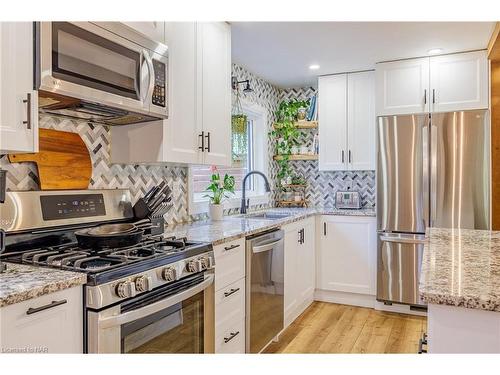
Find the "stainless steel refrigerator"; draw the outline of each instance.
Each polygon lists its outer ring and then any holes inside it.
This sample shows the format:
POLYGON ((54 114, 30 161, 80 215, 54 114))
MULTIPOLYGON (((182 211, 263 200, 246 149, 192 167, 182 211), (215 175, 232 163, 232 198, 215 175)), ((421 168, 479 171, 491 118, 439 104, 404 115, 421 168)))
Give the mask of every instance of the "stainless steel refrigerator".
POLYGON ((419 299, 418 285, 426 227, 490 229, 490 140, 489 111, 483 110, 419 115, 407 115, 378 117, 377 139, 377 204, 378 240, 377 300, 389 303, 397 303, 420 306, 424 303, 419 299))

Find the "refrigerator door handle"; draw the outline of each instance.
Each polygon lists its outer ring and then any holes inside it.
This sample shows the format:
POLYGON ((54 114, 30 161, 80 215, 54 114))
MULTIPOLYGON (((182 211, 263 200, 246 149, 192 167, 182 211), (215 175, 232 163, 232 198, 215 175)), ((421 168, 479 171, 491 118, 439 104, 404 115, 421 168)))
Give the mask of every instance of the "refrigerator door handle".
POLYGON ((430 196, 430 225, 432 228, 435 224, 436 219, 437 199, 437 130, 437 126, 431 118, 430 129, 430 196))
POLYGON ((422 201, 423 209, 423 215, 424 227, 427 228, 430 224, 430 216, 429 207, 430 203, 429 188, 429 172, 430 166, 429 149, 429 142, 430 122, 427 118, 425 123, 424 123, 422 135, 422 146, 423 150, 422 165, 423 170, 422 177, 422 191, 423 203, 422 201))

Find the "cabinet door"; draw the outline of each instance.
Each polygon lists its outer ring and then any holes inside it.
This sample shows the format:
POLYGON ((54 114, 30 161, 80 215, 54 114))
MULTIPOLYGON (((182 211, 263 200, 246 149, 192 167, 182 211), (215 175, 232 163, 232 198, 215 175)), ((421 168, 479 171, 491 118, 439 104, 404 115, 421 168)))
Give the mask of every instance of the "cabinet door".
POLYGON ((148 22, 124 22, 124 24, 153 40, 158 42, 165 43, 165 22, 153 21, 148 22))
POLYGON ((202 129, 201 116, 197 116, 197 92, 199 84, 197 74, 197 25, 193 22, 169 22, 165 24, 166 34, 166 42, 169 47, 169 118, 164 123, 166 137, 164 141, 165 149, 164 161, 180 163, 189 163, 196 164, 202 162, 202 154, 198 148, 201 143, 200 135, 202 129))
POLYGON ((385 115, 424 113, 429 112, 429 58, 420 58, 401 61, 382 63, 377 64, 376 69, 376 112, 378 116, 385 115))
POLYGON ((231 166, 231 46, 230 26, 223 22, 199 23, 199 57, 201 72, 201 111, 203 128, 205 139, 205 149, 203 153, 204 164, 210 164, 226 166, 231 166))
POLYGON ((83 336, 82 285, 59 291, 0 308, 0 351, 4 353, 7 348, 25 348, 34 350, 38 349, 50 353, 73 353, 77 354, 83 352, 83 336), (30 310, 39 308, 39 312, 30 310))
POLYGON ((430 77, 432 112, 444 112, 488 108, 489 97, 488 70, 487 51, 472 52, 432 57, 430 60, 430 77))
POLYGON ((304 224, 298 231, 303 231, 301 243, 298 245, 297 254, 297 268, 298 272, 296 276, 298 281, 298 285, 297 292, 299 300, 299 304, 301 308, 301 312, 313 301, 315 285, 315 222, 313 217, 308 219, 304 220, 304 224))
POLYGON ((285 227, 284 248, 285 248, 284 255, 284 323, 285 327, 291 324, 295 318, 295 313, 297 309, 299 301, 298 291, 297 268, 298 242, 298 232, 296 226, 292 226, 287 229, 285 227))
POLYGON ((347 157, 349 170, 375 170, 375 146, 376 142, 375 135, 376 122, 375 109, 375 75, 373 71, 348 74, 348 133, 348 153, 347 157))
POLYGON ((335 75, 320 77, 318 82, 319 100, 319 144, 320 148, 319 153, 319 170, 325 171, 342 170, 347 170, 347 74, 335 75))
POLYGON ((318 255, 317 284, 318 289, 334 291, 375 295, 376 277, 376 221, 374 217, 323 216, 318 255))
POLYGON ((38 97, 37 92, 33 90, 33 22, 0 22, 0 154, 18 152, 38 152, 38 97))

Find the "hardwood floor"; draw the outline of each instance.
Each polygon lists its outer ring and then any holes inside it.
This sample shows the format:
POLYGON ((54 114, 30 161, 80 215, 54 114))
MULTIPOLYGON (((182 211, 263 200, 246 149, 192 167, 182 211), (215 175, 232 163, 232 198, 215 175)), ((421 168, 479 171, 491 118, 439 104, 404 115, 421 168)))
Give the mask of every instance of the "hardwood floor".
POLYGON ((295 320, 283 333, 278 341, 270 344, 263 353, 417 353, 419 340, 426 329, 426 317, 416 316, 378 311, 373 309, 320 302, 315 302, 295 320))

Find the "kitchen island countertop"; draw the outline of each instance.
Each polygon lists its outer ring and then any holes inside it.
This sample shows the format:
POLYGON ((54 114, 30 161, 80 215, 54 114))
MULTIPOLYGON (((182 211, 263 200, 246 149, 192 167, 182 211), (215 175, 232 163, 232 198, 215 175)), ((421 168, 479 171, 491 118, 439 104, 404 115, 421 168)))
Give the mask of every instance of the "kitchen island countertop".
POLYGON ((55 269, 51 268, 37 267, 27 265, 6 263, 7 267, 6 271, 0 274, 0 307, 13 304, 72 287, 85 284, 86 282, 86 274, 55 269))
MULTIPOLYGON (((205 220, 179 224, 169 226, 166 230, 165 235, 169 236, 186 237, 190 240, 196 241, 211 242, 216 245, 258 233, 263 231, 273 229, 309 217, 317 215, 367 216, 375 217, 376 213, 374 208, 359 209, 338 209, 334 207, 316 207, 312 208, 276 208, 263 210, 262 212, 279 213, 287 213, 291 215, 289 216, 275 220, 243 217, 242 215, 226 216, 220 221, 205 220)), ((251 212, 250 215, 257 212, 251 212)))
POLYGON ((429 228, 426 235, 419 288, 421 298, 428 304, 437 304, 500 312, 500 231, 429 228))

